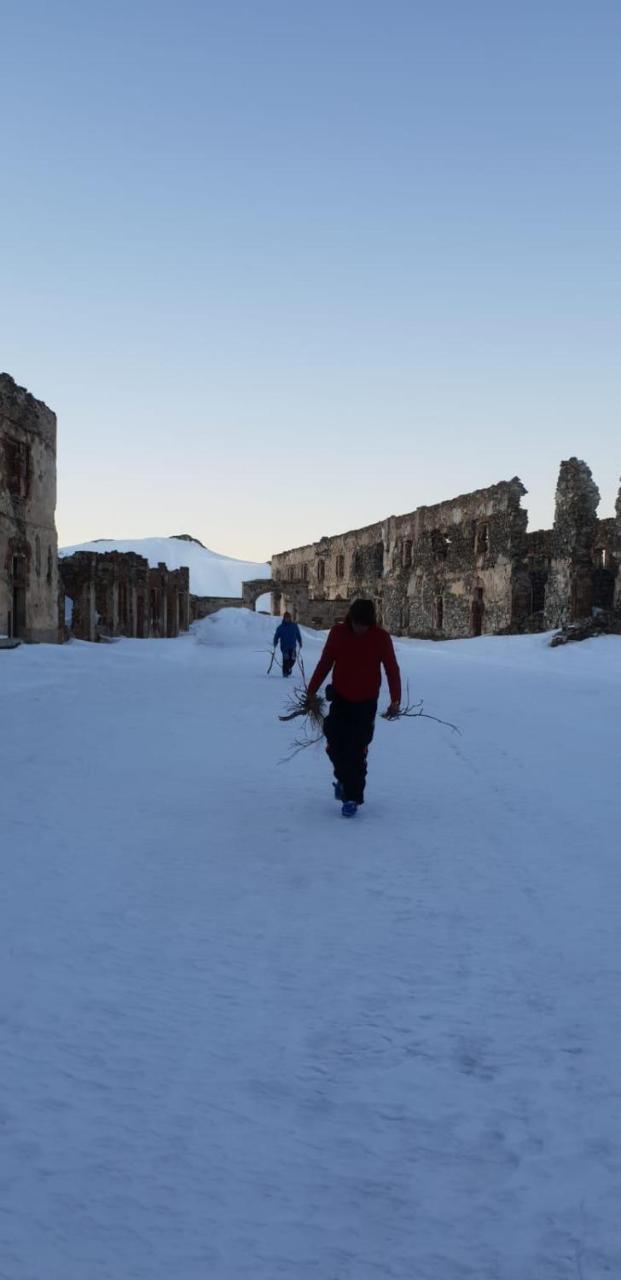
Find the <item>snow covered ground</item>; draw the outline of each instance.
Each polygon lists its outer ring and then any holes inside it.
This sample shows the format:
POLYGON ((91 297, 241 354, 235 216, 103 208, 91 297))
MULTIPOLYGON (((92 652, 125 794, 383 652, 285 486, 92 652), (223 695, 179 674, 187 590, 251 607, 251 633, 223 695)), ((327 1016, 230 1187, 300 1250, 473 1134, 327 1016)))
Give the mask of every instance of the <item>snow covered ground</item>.
POLYGON ((98 540, 61 548, 59 554, 67 557, 78 551, 88 551, 102 554, 110 551, 133 552, 146 558, 152 568, 163 562, 170 570, 185 566, 190 569, 190 591, 199 596, 241 597, 242 591, 241 587, 243 581, 270 577, 270 564, 243 561, 218 554, 195 542, 173 537, 124 540, 98 540))
MULTIPOLYGON (((4 1280, 238 1280, 602 1280, 621 1276, 621 1028, 619 727, 621 712, 621 641, 612 637, 551 651, 541 637, 398 643, 401 666, 429 712, 459 723, 462 737, 429 721, 379 722, 371 753, 368 802, 355 821, 341 819, 320 747, 281 765, 295 731, 278 722, 286 687, 278 673, 266 678, 271 620, 228 610, 178 640, 28 648, 0 653, 2 890, 0 897, 0 963, 3 1021, 0 1043, 0 1277, 4 1280)), ((319 654, 321 638, 306 633, 306 670, 319 654)))

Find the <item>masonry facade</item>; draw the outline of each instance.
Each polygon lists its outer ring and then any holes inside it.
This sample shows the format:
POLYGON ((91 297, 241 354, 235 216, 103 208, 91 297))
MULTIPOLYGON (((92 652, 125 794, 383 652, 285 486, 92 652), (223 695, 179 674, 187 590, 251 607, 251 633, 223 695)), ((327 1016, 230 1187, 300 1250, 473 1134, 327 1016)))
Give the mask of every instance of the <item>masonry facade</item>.
POLYGON ((55 523, 56 491, 56 417, 48 407, 4 373, 0 375, 0 634, 32 642, 58 642, 60 638, 57 607, 58 592, 57 539, 55 523))
POLYGON ((76 552, 60 561, 61 589, 60 603, 61 619, 65 635, 91 641, 103 640, 117 636, 126 636, 139 638, 174 637, 189 628, 190 616, 189 568, 170 570, 162 563, 151 569, 147 560, 136 553, 100 552, 76 552))
POLYGON ((544 630, 591 616, 595 610, 621 615, 621 489, 614 518, 598 520, 599 493, 587 464, 573 457, 561 464, 553 529, 527 532, 527 513, 520 504, 526 490, 518 478, 400 516, 275 555, 272 559, 273 611, 280 614, 287 608, 305 625, 325 628, 344 617, 349 601, 361 595, 375 600, 379 618, 394 634, 438 639, 544 630))
MULTIPOLYGON (((587 463, 572 456, 560 464, 553 529, 529 532, 521 500, 526 491, 518 477, 465 495, 275 555, 271 561, 272 579, 245 582, 240 599, 192 598, 192 616, 201 617, 226 603, 254 607, 259 596, 271 590, 274 614, 289 609, 302 624, 324 629, 345 616, 349 601, 361 595, 375 600, 379 619, 396 635, 447 638, 551 629, 594 618, 605 618, 612 629, 621 631, 621 488, 613 516, 599 518, 599 491, 587 463)), ((188 629, 191 617, 188 568, 169 570, 163 563, 152 569, 144 557, 131 553, 80 552, 62 560, 59 575, 55 521, 56 489, 56 419, 54 413, 6 374, 0 374, 0 638, 55 642, 70 634, 90 641, 115 636, 172 637, 188 629)))

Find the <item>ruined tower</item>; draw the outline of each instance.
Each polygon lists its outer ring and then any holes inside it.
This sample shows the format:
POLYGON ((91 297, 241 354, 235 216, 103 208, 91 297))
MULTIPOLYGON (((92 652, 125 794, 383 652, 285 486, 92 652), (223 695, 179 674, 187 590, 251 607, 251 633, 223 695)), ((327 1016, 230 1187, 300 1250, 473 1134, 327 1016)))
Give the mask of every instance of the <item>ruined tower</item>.
POLYGON ((584 461, 573 457, 561 463, 556 493, 555 517, 552 535, 552 554, 545 605, 545 628, 553 628, 573 621, 591 616, 593 605, 593 570, 592 555, 597 525, 597 512, 600 494, 589 467, 584 461))

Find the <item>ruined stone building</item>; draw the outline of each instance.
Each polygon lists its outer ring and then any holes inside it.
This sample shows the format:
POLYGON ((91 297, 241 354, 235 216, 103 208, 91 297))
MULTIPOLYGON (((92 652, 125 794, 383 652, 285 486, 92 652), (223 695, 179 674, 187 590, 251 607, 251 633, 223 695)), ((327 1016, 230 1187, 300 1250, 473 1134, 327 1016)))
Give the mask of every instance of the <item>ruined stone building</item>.
POLYGON ((56 419, 54 413, 6 374, 0 374, 0 634, 25 640, 55 642, 59 640, 58 607, 57 535, 55 525, 56 487, 56 419))
POLYGON ((587 464, 573 457, 560 465, 553 529, 527 532, 527 514, 520 503, 526 491, 518 477, 464 495, 273 556, 271 579, 245 582, 241 598, 189 597, 189 569, 152 568, 138 553, 84 551, 62 559, 59 576, 55 522, 56 486, 56 419, 53 412, 5 374, 0 374, 0 635, 32 641, 57 641, 69 633, 89 641, 117 636, 172 637, 188 629, 191 616, 201 617, 223 605, 255 606, 258 598, 271 590, 274 614, 288 609, 304 624, 323 629, 344 617, 349 600, 361 595, 375 600, 379 619, 396 635, 444 638, 550 629, 597 616, 608 619, 613 629, 621 630, 621 489, 613 516, 598 519, 599 492, 587 464))
POLYGON ((143 638, 171 637, 188 630, 190 619, 189 568, 170 570, 162 563, 151 569, 146 558, 131 552, 113 552, 101 553, 82 551, 61 559, 61 606, 65 632, 77 638, 92 641, 120 636, 143 638))
POLYGON ((553 530, 527 532, 527 513, 520 504, 526 490, 518 478, 337 536, 324 537, 317 542, 272 557, 273 612, 289 610, 304 624, 324 629, 344 617, 348 602, 359 595, 374 599, 380 620, 395 634, 439 639, 542 630, 592 615, 594 609, 621 613, 621 491, 614 519, 597 520, 599 493, 586 464, 574 458, 561 464, 553 530))

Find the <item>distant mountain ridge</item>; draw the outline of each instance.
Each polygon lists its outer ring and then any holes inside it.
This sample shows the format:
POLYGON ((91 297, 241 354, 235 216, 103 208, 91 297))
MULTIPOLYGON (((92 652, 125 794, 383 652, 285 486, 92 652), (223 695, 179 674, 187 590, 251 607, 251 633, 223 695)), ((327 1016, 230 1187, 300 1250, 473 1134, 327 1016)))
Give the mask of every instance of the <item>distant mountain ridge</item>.
POLYGON ((179 540, 193 543, 207 550, 204 544, 198 539, 188 534, 182 534, 180 535, 171 535, 171 537, 179 540))

